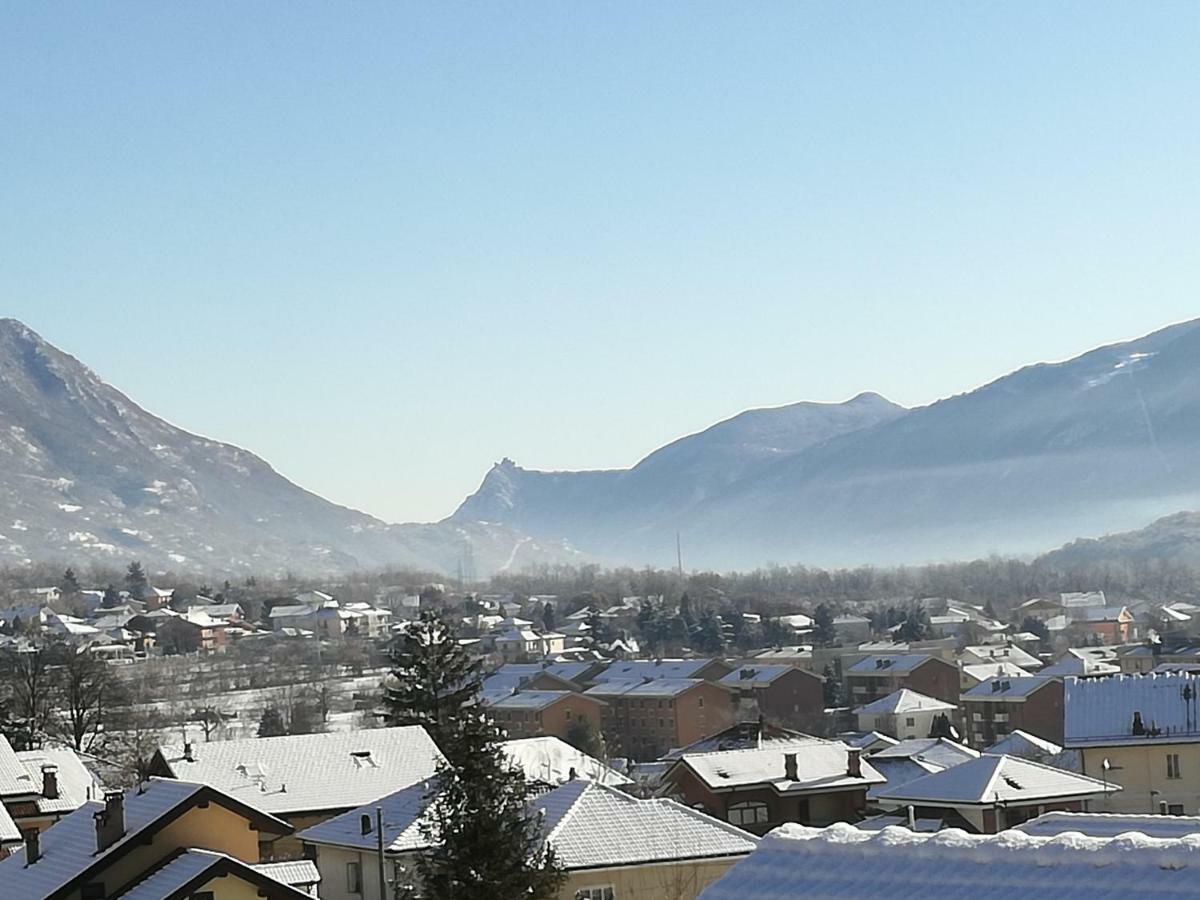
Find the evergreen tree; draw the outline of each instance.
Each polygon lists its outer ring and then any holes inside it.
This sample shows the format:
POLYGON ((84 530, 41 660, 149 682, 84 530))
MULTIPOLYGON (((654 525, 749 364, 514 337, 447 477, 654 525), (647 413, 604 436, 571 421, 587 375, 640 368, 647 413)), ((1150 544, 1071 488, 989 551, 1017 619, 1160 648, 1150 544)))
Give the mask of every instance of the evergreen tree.
POLYGON ((281 710, 274 706, 268 706, 262 712, 257 731, 257 737, 268 737, 281 736, 288 733, 281 710))
POLYGON ((383 701, 388 725, 422 725, 445 754, 447 741, 456 729, 464 707, 476 699, 481 683, 480 662, 472 659, 459 641, 456 629, 433 611, 425 610, 404 632, 393 640, 388 652, 392 675, 385 684, 383 701))
POLYGON ((815 644, 820 647, 831 646, 837 638, 832 611, 824 602, 817 606, 813 616, 813 623, 812 638, 815 644))
MULTIPOLYGON (((420 896, 424 900, 456 900, 488 896, 545 900, 555 897, 564 877, 552 850, 545 845, 540 820, 531 807, 533 796, 522 773, 509 762, 503 750, 501 732, 486 713, 480 700, 478 663, 471 660, 452 626, 427 610, 393 645, 390 652, 393 669, 384 697, 391 724, 419 724, 427 728, 444 754, 428 796, 427 814, 420 828, 433 848, 419 857, 414 868, 421 886, 415 893, 409 886, 409 896, 420 896)), ((405 886, 397 886, 397 894, 403 896, 405 886)))
POLYGON ((124 580, 126 588, 134 599, 141 599, 149 583, 140 561, 134 561, 129 564, 124 580))
POLYGON ((555 630, 556 622, 556 618, 554 606, 550 601, 546 601, 543 606, 541 615, 543 628, 550 633, 555 630))
POLYGON ((724 640, 721 621, 717 615, 710 610, 706 610, 701 616, 697 624, 693 639, 696 649, 705 653, 719 654, 724 649, 724 640))
POLYGON ((566 733, 566 742, 570 744, 582 752, 598 759, 605 759, 607 753, 603 736, 594 729, 586 718, 579 717, 573 720, 566 733))
POLYGON ((72 568, 68 567, 65 571, 59 583, 59 588, 62 593, 70 596, 77 595, 81 589, 76 576, 72 568))
POLYGON ((823 684, 823 701, 826 709, 840 707, 842 701, 840 681, 831 664, 827 664, 822 672, 823 684))
POLYGON ((924 640, 929 637, 932 628, 928 613, 922 607, 913 607, 908 613, 897 632, 897 636, 901 641, 910 642, 924 640))
POLYGON ((588 615, 585 621, 589 628, 589 634, 594 644, 605 645, 610 644, 616 639, 617 634, 608 622, 601 616, 598 606, 593 605, 588 608, 588 615))
POLYGON ((110 609, 117 606, 121 603, 121 599, 114 586, 110 584, 106 588, 101 601, 101 608, 110 609))

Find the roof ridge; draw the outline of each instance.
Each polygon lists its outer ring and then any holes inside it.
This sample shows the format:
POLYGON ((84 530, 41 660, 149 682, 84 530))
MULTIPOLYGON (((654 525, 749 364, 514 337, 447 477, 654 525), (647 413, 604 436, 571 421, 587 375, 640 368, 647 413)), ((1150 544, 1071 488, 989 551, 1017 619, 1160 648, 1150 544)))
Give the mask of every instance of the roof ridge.
MULTIPOLYGON (((577 782, 583 783, 583 787, 556 824, 545 836, 544 842, 548 843, 563 830, 564 826, 575 816, 584 798, 592 788, 601 786, 595 782, 585 779, 577 779, 577 782)), ((573 783, 568 781, 568 785, 573 783)))

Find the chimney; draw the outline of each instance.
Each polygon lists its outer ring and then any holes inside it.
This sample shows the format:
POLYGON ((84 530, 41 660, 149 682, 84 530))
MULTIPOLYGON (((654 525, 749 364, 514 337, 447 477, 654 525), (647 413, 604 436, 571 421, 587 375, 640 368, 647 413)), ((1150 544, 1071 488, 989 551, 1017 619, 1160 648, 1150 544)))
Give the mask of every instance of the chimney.
POLYGON ((42 774, 42 796, 46 799, 59 799, 59 788, 57 778, 57 766, 51 764, 47 764, 42 766, 41 770, 42 774))
POLYGON ((32 865, 40 859, 40 830, 36 828, 30 828, 22 831, 25 847, 25 862, 26 866, 32 865))
POLYGON ((194 762, 195 760, 192 742, 185 742, 183 749, 183 759, 187 762, 194 762))
POLYGON ((798 781, 797 757, 797 753, 785 753, 784 758, 785 778, 791 781, 798 781))
POLYGON ((103 852, 125 836, 125 819, 124 814, 123 791, 106 791, 104 797, 104 809, 95 813, 97 846, 97 852, 103 852))
POLYGON ((848 748, 847 765, 847 774, 849 777, 858 778, 862 776, 861 769, 861 749, 856 747, 848 748))

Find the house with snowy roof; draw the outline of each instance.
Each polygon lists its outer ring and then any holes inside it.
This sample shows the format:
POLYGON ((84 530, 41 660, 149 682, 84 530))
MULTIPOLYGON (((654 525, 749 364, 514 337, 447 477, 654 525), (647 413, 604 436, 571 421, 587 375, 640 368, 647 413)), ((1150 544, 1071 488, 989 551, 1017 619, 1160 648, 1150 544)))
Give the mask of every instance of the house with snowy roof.
POLYGON ((1110 838, 1063 834, 1046 838, 1010 830, 998 835, 973 835, 957 829, 927 835, 896 827, 873 833, 842 824, 823 829, 787 825, 762 840, 756 850, 701 893, 700 900, 793 900, 804 896, 824 900, 894 900, 898 898, 969 897, 973 900, 1011 900, 1015 897, 1044 897, 1059 900, 1171 900, 1193 894, 1200 875, 1200 844, 1190 837, 1155 841, 1135 834, 1110 838))
POLYGON ((604 670, 593 677, 596 682, 631 681, 646 681, 666 679, 697 679, 717 682, 731 672, 734 668, 723 660, 711 658, 661 659, 630 659, 613 662, 604 670))
POLYGON ((603 715, 607 705, 601 698, 570 690, 523 690, 517 693, 496 698, 485 695, 484 700, 496 722, 513 738, 525 738, 548 735, 567 740, 579 741, 582 735, 601 736, 603 729, 603 715))
MULTIPOLYGON (((667 799, 638 799, 599 783, 577 778, 533 800, 541 819, 543 833, 567 876, 557 896, 562 900, 617 900, 621 898, 648 897, 693 900, 701 890, 754 850, 758 840, 749 833, 667 799)), ((299 836, 311 849, 322 877, 323 900, 384 900, 393 896, 391 885, 398 881, 409 883, 414 859, 431 846, 426 827, 429 803, 437 783, 416 785, 301 832, 299 836), (384 879, 390 883, 381 888, 375 857, 381 836, 385 847, 384 879), (378 831, 376 808, 381 810, 382 832, 378 831)))
POLYGON ((955 703, 959 695, 959 673, 956 666, 939 657, 926 653, 872 654, 849 666, 845 672, 845 682, 848 689, 848 699, 854 706, 864 706, 904 688, 950 703, 955 703))
POLYGON ((1064 747, 1080 751, 1082 771, 1092 776, 1106 778, 1125 786, 1125 790, 1092 809, 1103 812, 1193 815, 1200 813, 1200 794, 1195 787, 1200 770, 1200 675, 1188 671, 1141 675, 1118 675, 1100 679, 1065 679, 1065 724, 1064 747))
POLYGON ((1022 730, 1059 744, 1063 738, 1063 684, 1059 679, 1036 676, 990 678, 965 691, 960 698, 966 731, 965 737, 977 748, 987 748, 1015 730, 1022 730))
POLYGON ((986 681, 999 678, 1024 678, 1032 674, 1011 662, 1003 661, 997 661, 985 664, 973 664, 960 666, 961 692, 965 692, 986 681))
POLYGON ((718 683, 732 690, 738 698, 741 718, 746 719, 768 718, 774 722, 817 726, 824 718, 824 686, 822 677, 805 670, 786 665, 741 665, 720 679, 718 683))
POLYGON ((935 721, 941 715, 952 719, 957 714, 957 707, 953 704, 927 696, 906 688, 902 688, 885 697, 854 709, 859 729, 864 732, 877 731, 894 737, 899 740, 930 737, 935 721))
MULTIPOLYGON (((443 756, 425 730, 418 725, 349 731, 162 746, 151 760, 151 771, 157 775, 206 784, 263 811, 279 817, 300 829, 379 797, 432 777, 443 756)), ((287 839, 280 846, 284 851, 297 850, 287 839)))
POLYGON ((509 762, 522 770, 528 782, 540 787, 548 789, 580 778, 614 787, 631 784, 631 778, 555 736, 541 736, 528 738, 510 739, 503 742, 503 750, 509 762))
POLYGON ((652 680, 629 680, 601 681, 585 692, 586 696, 600 699, 606 703, 603 729, 610 752, 640 761, 658 759, 674 748, 685 746, 727 728, 737 721, 737 703, 735 694, 723 685, 697 678, 659 678, 652 680))
POLYGON ((260 848, 292 830, 287 823, 211 787, 170 779, 152 778, 132 790, 106 792, 101 800, 88 802, 44 831, 28 830, 23 847, 0 863, 0 893, 7 897, 52 900, 117 897, 127 900, 186 900, 203 897, 213 900, 240 900, 247 897, 265 897, 271 900, 308 900, 309 895, 255 868, 260 859, 260 848))
POLYGON ((664 774, 663 781, 673 796, 688 804, 760 835, 783 821, 823 825, 837 821, 856 821, 865 809, 867 790, 885 780, 863 757, 860 749, 815 737, 772 742, 759 748, 681 754, 664 774))
POLYGON ((965 665, 986 664, 1001 661, 1010 662, 1028 671, 1032 672, 1042 668, 1043 664, 1041 660, 1014 644, 984 644, 964 647, 959 655, 960 662, 965 665))
POLYGON ((995 833, 1051 810, 1085 811, 1089 801, 1103 798, 1121 788, 1113 784, 1015 757, 985 754, 942 771, 933 773, 878 791, 873 802, 886 809, 912 809, 917 817, 925 819, 950 816, 954 827, 963 827, 978 833, 995 833))

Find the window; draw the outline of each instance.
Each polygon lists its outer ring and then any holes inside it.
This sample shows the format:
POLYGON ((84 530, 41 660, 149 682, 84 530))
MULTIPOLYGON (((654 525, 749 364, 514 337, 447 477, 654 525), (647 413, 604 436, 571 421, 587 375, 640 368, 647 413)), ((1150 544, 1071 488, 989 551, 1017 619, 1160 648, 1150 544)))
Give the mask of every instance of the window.
POLYGON ((616 897, 615 888, 610 885, 603 886, 587 887, 580 890, 575 894, 576 900, 615 900, 616 897))
POLYGON ((362 893, 362 875, 360 862, 350 862, 346 864, 347 886, 348 892, 352 894, 358 894, 362 893))
POLYGON ((703 696, 696 699, 698 699, 698 707, 703 708, 704 704, 704 700, 703 696))
POLYGON ((1170 753, 1166 755, 1167 771, 1167 779, 1181 779, 1180 758, 1178 753, 1170 753))
POLYGON ((767 804, 756 802, 742 802, 730 806, 727 810, 727 818, 730 823, 741 826, 767 823, 769 819, 767 804))
POLYGON ((915 727, 915 717, 906 717, 906 727, 915 727))
POLYGON ((1180 816, 1184 815, 1184 808, 1182 804, 1170 804, 1167 808, 1168 815, 1176 816, 1180 816))

